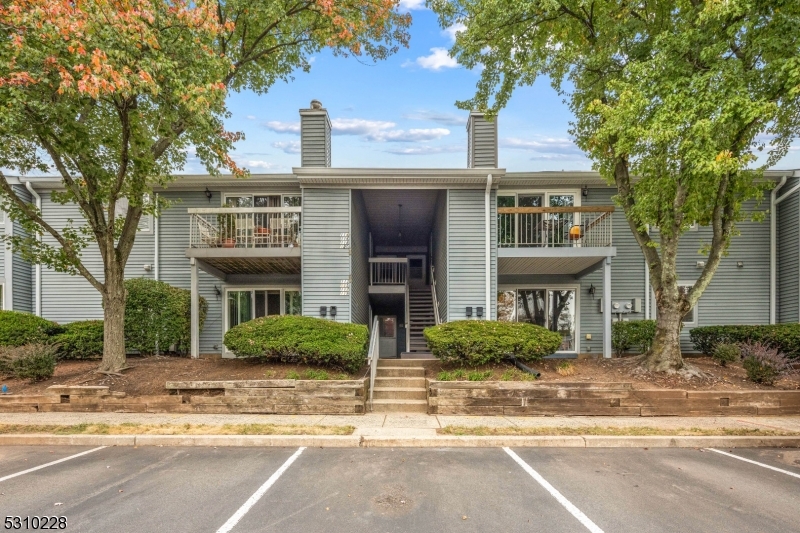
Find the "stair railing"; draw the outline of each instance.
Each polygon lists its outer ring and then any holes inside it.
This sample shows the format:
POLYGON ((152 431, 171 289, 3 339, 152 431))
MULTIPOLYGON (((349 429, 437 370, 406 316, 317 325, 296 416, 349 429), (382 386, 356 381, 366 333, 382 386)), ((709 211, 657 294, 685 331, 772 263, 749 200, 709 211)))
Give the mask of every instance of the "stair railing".
POLYGON ((435 324, 437 325, 441 324, 438 301, 437 296, 435 276, 435 268, 432 262, 430 265, 430 273, 431 283, 432 299, 434 310, 435 324))
POLYGON ((370 366, 369 399, 370 411, 373 411, 373 395, 377 370, 377 364, 379 357, 379 321, 377 315, 373 321, 372 330, 370 336, 368 355, 368 362, 370 366))
POLYGON ((406 277, 405 290, 405 313, 406 321, 405 319, 406 331, 406 351, 411 351, 410 340, 410 329, 411 331, 410 322, 410 289, 408 280, 406 277))

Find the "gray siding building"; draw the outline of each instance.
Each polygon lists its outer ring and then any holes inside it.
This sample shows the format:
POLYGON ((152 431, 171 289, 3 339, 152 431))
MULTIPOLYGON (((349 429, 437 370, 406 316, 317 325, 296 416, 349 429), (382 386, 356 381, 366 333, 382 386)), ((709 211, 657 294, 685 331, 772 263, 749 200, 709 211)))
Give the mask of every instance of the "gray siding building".
MULTIPOLYGON (((561 333, 563 340, 558 357, 609 353, 611 321, 655 318, 655 311, 645 261, 621 210, 614 208, 614 190, 595 172, 507 172, 498 166, 497 123, 473 111, 468 120, 467 168, 456 169, 331 168, 331 128, 327 111, 316 101, 301 111, 301 165, 290 174, 256 174, 247 180, 201 175, 180 176, 157 194, 172 204, 158 216, 143 218, 125 277, 147 277, 187 289, 207 300, 210 309, 203 330, 193 332, 192 354, 227 354, 223 334, 236 324, 267 315, 297 314, 380 327, 382 358, 426 350, 421 331, 431 324, 459 320, 507 320, 531 322, 561 333)), ((744 207, 751 213, 770 210, 765 222, 743 221, 710 286, 685 321, 683 349, 691 351, 688 334, 692 327, 716 324, 759 324, 800 321, 800 176, 794 171, 767 171, 766 178, 776 186, 760 205, 751 202, 744 207)), ((0 241, 0 278, 3 308, 35 313, 60 323, 103 317, 100 296, 85 279, 29 264, 0 241)), ((76 206, 53 203, 50 193, 62 186, 56 177, 14 180, 15 191, 27 202, 40 202, 44 218, 58 229, 83 220, 76 206)), ((680 280, 690 286, 697 279, 706 257, 699 252, 710 237, 709 228, 692 228, 682 239, 678 267, 680 280)), ((102 276, 102 263, 95 247, 83 252, 85 265, 97 276, 102 276)), ((18 223, 3 219, 6 236, 24 231, 18 223)))

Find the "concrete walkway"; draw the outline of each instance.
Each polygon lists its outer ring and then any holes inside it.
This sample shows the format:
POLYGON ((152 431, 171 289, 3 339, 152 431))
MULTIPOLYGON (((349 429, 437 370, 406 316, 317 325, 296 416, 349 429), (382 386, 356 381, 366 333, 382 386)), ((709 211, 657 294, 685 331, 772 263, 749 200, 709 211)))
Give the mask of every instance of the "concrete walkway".
POLYGON ((400 437, 435 437, 437 428, 448 426, 527 427, 648 427, 664 429, 687 429, 742 428, 800 432, 800 416, 784 417, 517 417, 491 416, 452 416, 419 414, 377 413, 355 416, 328 415, 167 414, 118 413, 2 413, 0 417, 0 424, 15 424, 68 425, 86 423, 207 424, 211 425, 260 423, 265 424, 326 425, 351 425, 356 428, 354 436, 400 437))

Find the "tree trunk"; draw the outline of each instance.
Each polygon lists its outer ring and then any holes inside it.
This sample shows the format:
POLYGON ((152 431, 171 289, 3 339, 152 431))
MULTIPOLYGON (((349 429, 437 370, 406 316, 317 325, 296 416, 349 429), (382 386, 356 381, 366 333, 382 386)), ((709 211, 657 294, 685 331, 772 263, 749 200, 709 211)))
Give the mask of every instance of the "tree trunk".
POLYGON ((123 274, 115 269, 106 269, 105 289, 102 293, 104 312, 104 349, 102 361, 98 371, 103 372, 119 372, 127 368, 126 361, 126 353, 124 332, 125 302, 126 297, 123 274))
POLYGON ((656 331, 651 349, 645 356, 643 362, 647 369, 654 372, 674 372, 682 369, 684 365, 680 345, 680 337, 683 314, 681 310, 681 302, 674 297, 669 297, 664 294, 665 291, 661 291, 661 297, 656 297, 657 318, 656 331))

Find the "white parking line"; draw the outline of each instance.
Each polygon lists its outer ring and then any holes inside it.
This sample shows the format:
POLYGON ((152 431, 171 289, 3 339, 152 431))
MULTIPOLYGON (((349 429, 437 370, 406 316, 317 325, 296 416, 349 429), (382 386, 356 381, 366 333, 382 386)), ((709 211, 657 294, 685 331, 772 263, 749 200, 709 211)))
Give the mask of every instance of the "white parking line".
POLYGON ((756 465, 775 471, 797 478, 800 478, 800 474, 785 470, 762 463, 739 456, 734 454, 711 448, 705 448, 708 450, 749 463, 756 465))
POLYGON ((5 476, 0 478, 0 482, 29 473, 35 471, 57 464, 82 456, 86 455, 101 449, 106 448, 106 446, 102 446, 86 451, 70 456, 35 467, 19 472, 5 476))
POLYGON ((565 508, 589 530, 593 533, 603 533, 603 530, 590 520, 587 516, 568 500, 556 489, 514 452, 507 446, 502 449, 544 488, 565 508))
POLYGON ((289 467, 306 448, 300 447, 266 482, 238 509, 234 515, 230 517, 226 523, 217 530, 217 533, 229 533, 244 516, 289 467))

